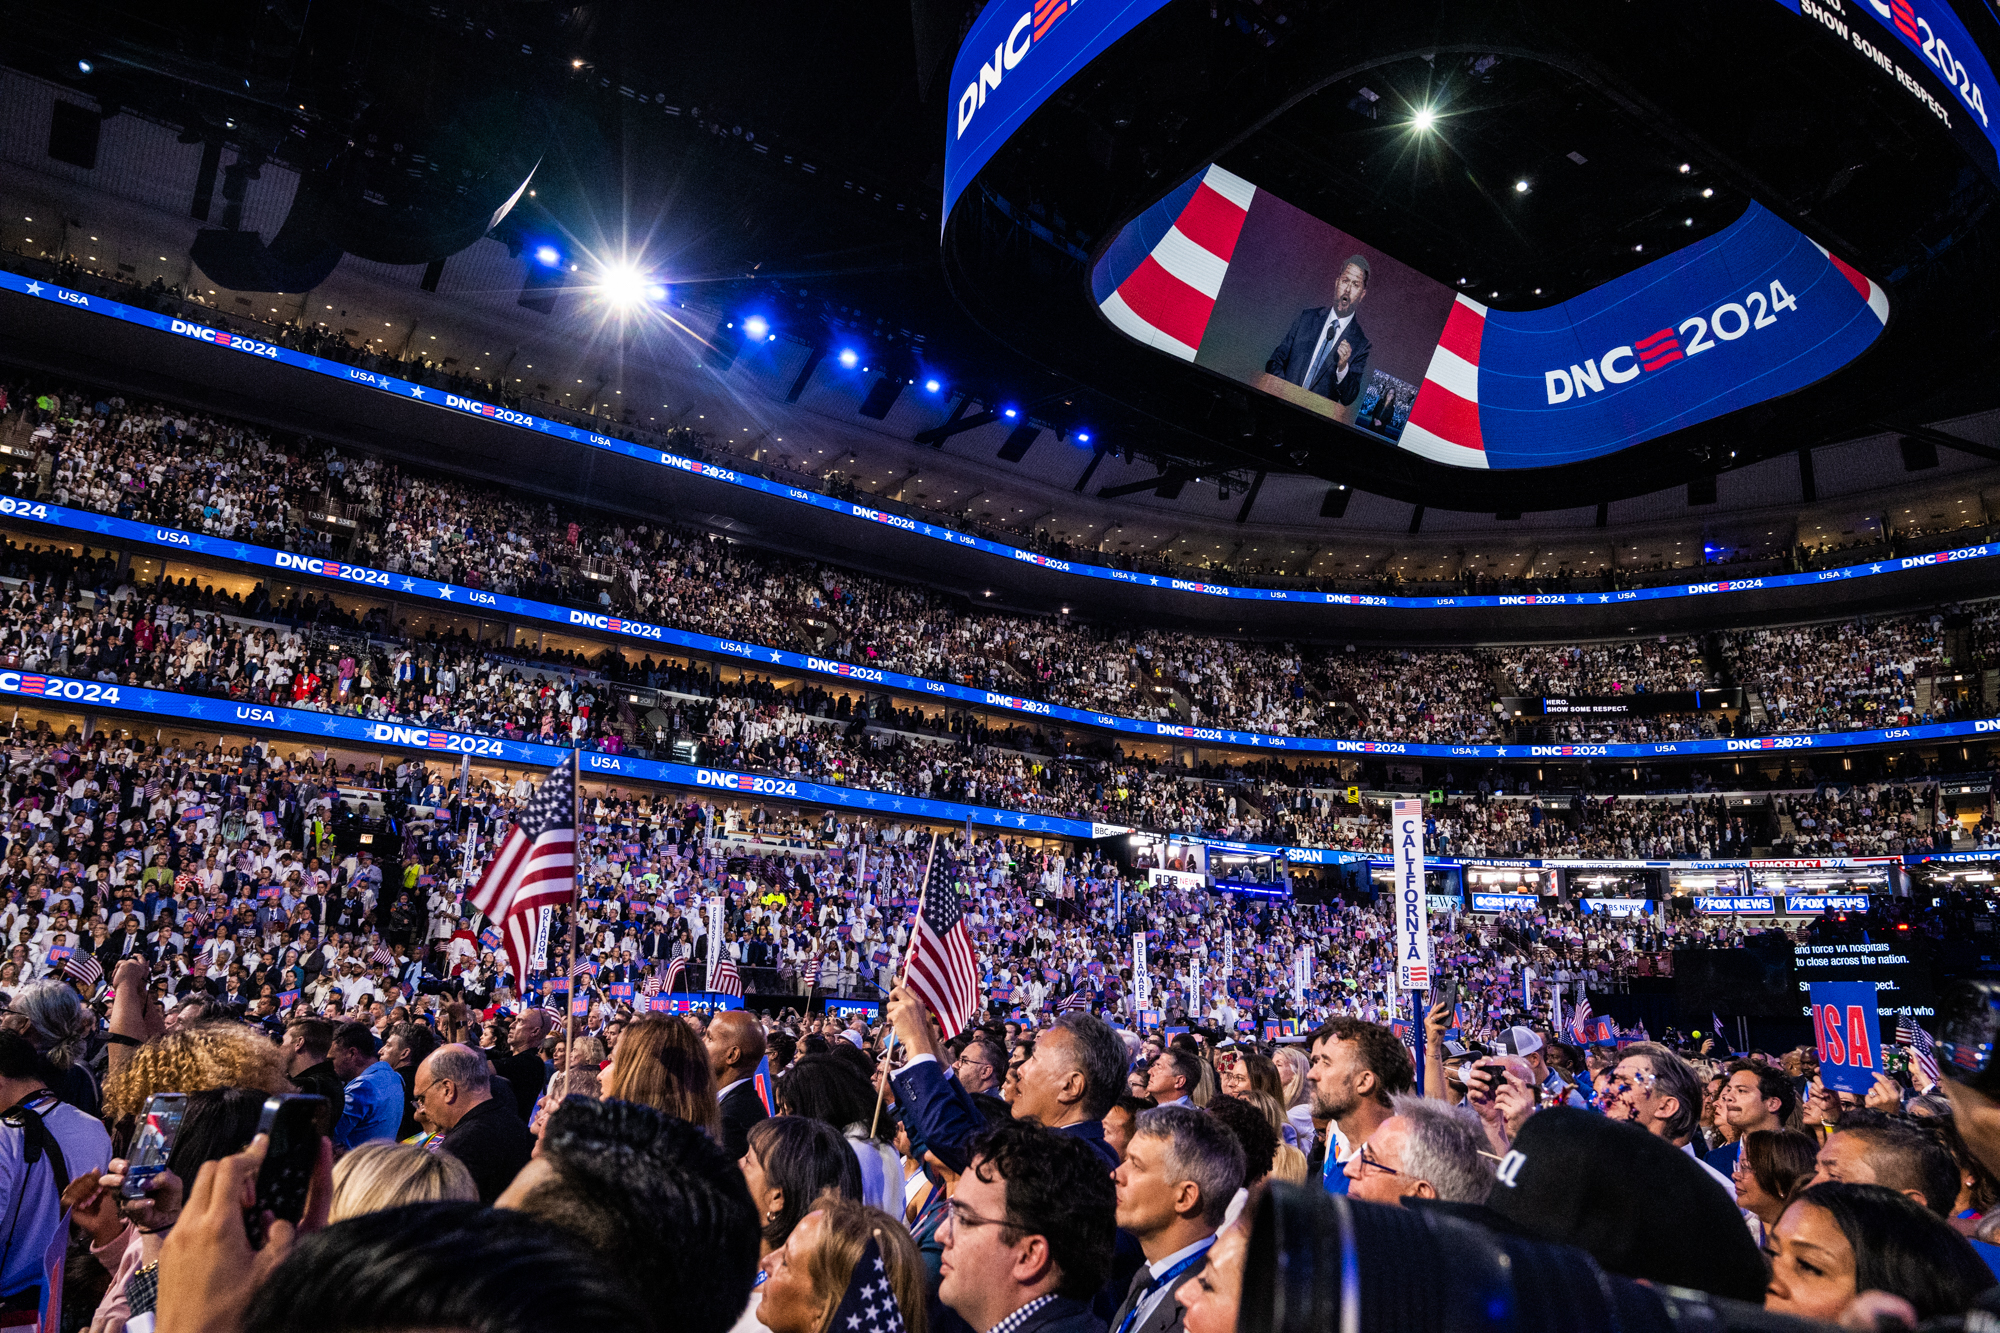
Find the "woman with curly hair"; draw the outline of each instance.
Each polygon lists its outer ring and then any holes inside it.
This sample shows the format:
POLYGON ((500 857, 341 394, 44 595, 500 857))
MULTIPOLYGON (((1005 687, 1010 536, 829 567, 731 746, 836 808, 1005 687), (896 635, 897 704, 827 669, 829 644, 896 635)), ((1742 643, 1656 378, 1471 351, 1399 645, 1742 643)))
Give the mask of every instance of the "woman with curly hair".
POLYGON ((129 1137, 130 1125, 153 1092, 191 1093, 221 1088, 239 1088, 266 1094, 293 1091, 293 1086, 283 1072, 284 1055, 281 1048, 254 1029, 232 1022, 214 1022, 179 1028, 152 1039, 133 1049, 128 1059, 107 1080, 104 1091, 105 1118, 113 1126, 114 1140, 122 1145, 129 1137))

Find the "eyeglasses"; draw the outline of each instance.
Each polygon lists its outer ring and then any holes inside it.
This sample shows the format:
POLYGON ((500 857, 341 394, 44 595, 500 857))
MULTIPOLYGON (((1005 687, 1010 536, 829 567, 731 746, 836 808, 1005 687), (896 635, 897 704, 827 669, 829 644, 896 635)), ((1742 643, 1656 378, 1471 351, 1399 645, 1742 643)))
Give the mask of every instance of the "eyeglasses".
POLYGON ((945 1220, 956 1228, 973 1229, 983 1226, 996 1226, 1009 1229, 1012 1225, 1004 1218, 997 1219, 980 1216, 955 1200, 947 1203, 947 1215, 945 1220))
POLYGON ((1398 1170, 1387 1165, 1372 1153, 1370 1148, 1364 1144, 1358 1158, 1362 1169, 1371 1170, 1387 1175, 1394 1176, 1404 1174, 1398 1170))

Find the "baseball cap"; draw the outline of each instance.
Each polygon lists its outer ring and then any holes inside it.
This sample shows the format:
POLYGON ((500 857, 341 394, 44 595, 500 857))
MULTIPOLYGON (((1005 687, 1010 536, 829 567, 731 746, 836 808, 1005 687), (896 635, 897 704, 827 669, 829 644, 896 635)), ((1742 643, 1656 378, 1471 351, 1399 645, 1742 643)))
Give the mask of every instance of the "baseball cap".
POLYGON ((1446 1039, 1443 1043, 1444 1054, 1446 1059, 1465 1058, 1472 1053, 1471 1048, 1461 1041, 1446 1039))
POLYGON ((1542 1039, 1530 1028, 1516 1025, 1506 1028, 1496 1035, 1491 1043, 1495 1054, 1525 1056, 1541 1050, 1544 1044, 1542 1039))

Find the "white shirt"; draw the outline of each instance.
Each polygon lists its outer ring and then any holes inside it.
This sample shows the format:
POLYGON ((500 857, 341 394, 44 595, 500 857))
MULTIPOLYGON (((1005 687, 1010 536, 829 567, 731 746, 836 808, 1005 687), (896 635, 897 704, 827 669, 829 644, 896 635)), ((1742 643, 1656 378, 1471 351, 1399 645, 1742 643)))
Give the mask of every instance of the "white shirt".
MULTIPOLYGON (((1308 360, 1308 370, 1312 366, 1313 360, 1318 358, 1321 348, 1331 345, 1335 350, 1328 353, 1328 364, 1337 365, 1337 349, 1339 340, 1353 320, 1354 316, 1352 311, 1345 317, 1336 316, 1334 307, 1330 306, 1327 319, 1320 336, 1315 344, 1313 358, 1308 360)), ((1334 383, 1343 381, 1348 368, 1339 368, 1334 377, 1334 383)), ((1300 386, 1310 389, 1310 383, 1300 386)))
MULTIPOLYGON (((42 1281, 44 1252, 64 1222, 51 1162, 47 1156, 33 1165, 23 1193, 22 1174, 26 1130, 0 1129, 0 1196, 11 1210, 18 1195, 20 1202, 0 1268, 0 1292, 11 1294, 42 1281)), ((110 1137, 101 1122, 70 1105, 39 1096, 31 1103, 42 1115, 47 1128, 61 1148, 71 1180, 93 1170, 103 1170, 110 1157, 110 1137)))
MULTIPOLYGON (((1176 1264, 1189 1257, 1206 1251, 1214 1242, 1214 1235, 1207 1237, 1147 1265, 1152 1277, 1156 1282, 1176 1264)), ((1172 1299, 1168 1284, 1159 1283, 1137 1305, 1131 1324, 1132 1329, 1139 1329, 1163 1300, 1172 1299)))

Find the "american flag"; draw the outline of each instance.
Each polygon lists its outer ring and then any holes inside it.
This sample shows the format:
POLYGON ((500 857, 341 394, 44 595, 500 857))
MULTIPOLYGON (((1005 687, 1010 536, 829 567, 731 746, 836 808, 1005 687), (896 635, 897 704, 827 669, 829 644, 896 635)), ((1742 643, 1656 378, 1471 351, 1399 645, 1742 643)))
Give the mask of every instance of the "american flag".
POLYGON ((1588 1045, 1590 1041, 1590 1026, 1593 1014, 1587 995, 1579 1000, 1571 1018, 1570 1032, 1577 1045, 1588 1045))
POLYGON ((654 970, 647 975, 642 986, 642 993, 648 998, 658 995, 662 989, 662 976, 658 970, 654 970))
POLYGON ((98 958, 86 951, 76 951, 64 960, 58 970, 60 974, 72 980, 92 995, 103 979, 103 970, 98 958))
POLYGON ((686 968, 686 956, 677 956, 667 966, 661 988, 665 992, 672 993, 682 977, 686 968))
POLYGON ((1088 1011, 1091 1003, 1089 996, 1083 990, 1075 990, 1063 998, 1057 1005, 1057 1012, 1065 1012, 1088 1011))
POLYGON ((1923 1081, 1920 1091, 1937 1085, 1940 1077, 1934 1050, 1934 1042, 1928 1031, 1913 1023, 1906 1014, 1898 1018, 1895 1040, 1897 1044, 1910 1048, 1912 1062, 1923 1081))
POLYGON ((955 1035, 968 1026, 979 1006, 978 971, 955 885, 954 863, 947 851, 940 856, 939 837, 934 833, 929 872, 923 888, 904 981, 929 1007, 943 1034, 955 1035))
POLYGON ((906 1323, 889 1280, 877 1240, 870 1238, 853 1268, 845 1294, 827 1327, 849 1333, 906 1333, 906 1323))
POLYGON ((718 959, 713 968, 713 975, 709 980, 708 990, 712 992, 727 994, 741 998, 744 993, 742 983, 734 964, 724 952, 718 959))
POLYGON ((525 984, 529 974, 538 908, 569 902, 575 891, 575 831, 576 751, 536 788, 468 898, 475 907, 499 924, 517 985, 525 984))
POLYGON ((818 986, 821 972, 821 963, 818 957, 814 956, 806 966, 804 974, 804 981, 809 991, 818 986))
POLYGON ((393 965, 395 959, 393 954, 386 944, 378 943, 370 955, 370 961, 377 964, 388 965, 393 965))

